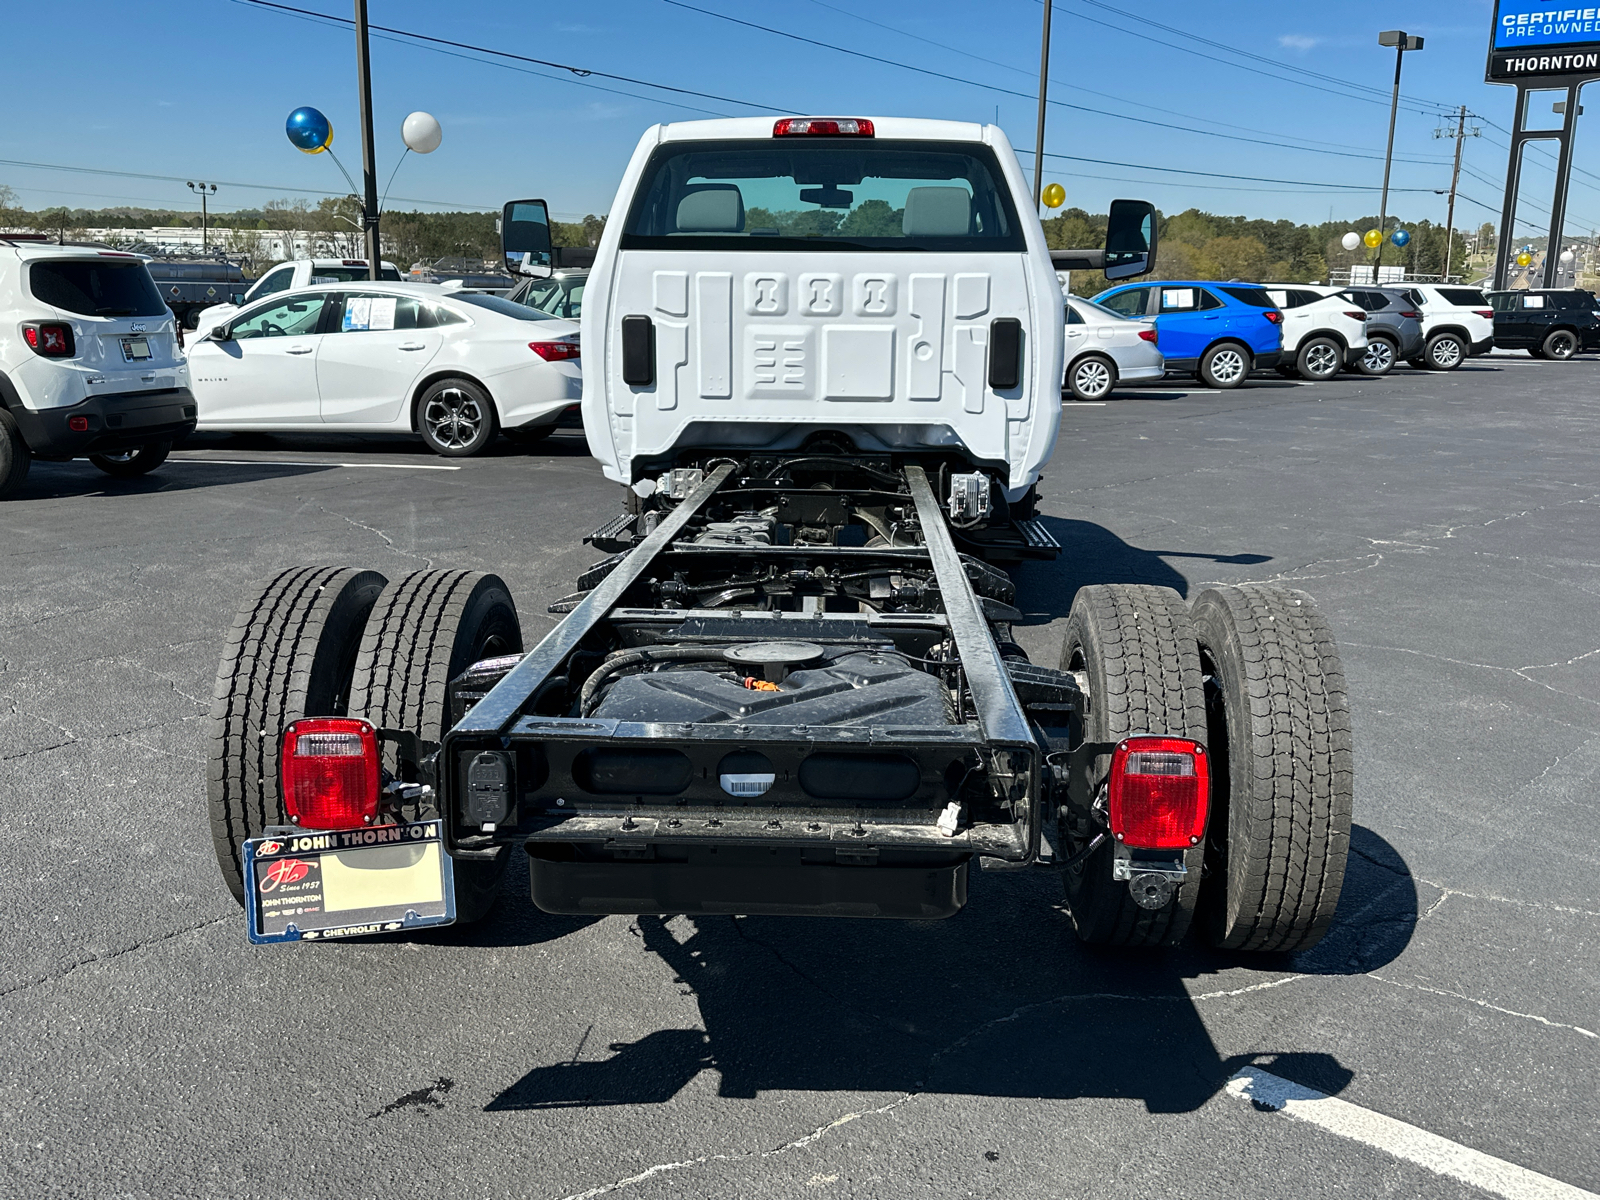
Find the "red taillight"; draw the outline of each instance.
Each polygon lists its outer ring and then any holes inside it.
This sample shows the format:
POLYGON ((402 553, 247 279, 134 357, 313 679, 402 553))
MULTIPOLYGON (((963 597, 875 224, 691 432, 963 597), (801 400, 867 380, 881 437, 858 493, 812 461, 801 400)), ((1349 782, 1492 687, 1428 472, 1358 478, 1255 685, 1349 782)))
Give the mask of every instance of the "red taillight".
POLYGON ((833 136, 850 136, 873 137, 875 132, 873 122, 867 119, 821 118, 783 118, 774 123, 773 137, 818 135, 833 136))
POLYGON ((1158 331, 1155 329, 1145 329, 1138 332, 1139 338, 1153 344, 1158 343, 1158 331))
POLYGON ((1344 310, 1344 315, 1354 320, 1365 321, 1367 315, 1364 311, 1356 310, 1344 310))
POLYGON ((89 427, 89 419, 85 416, 73 416, 68 418, 68 427, 71 432, 87 432, 89 427))
POLYGON ((76 352, 71 325, 59 323, 25 324, 22 328, 24 340, 35 353, 47 357, 71 357, 76 352))
POLYGON ((344 266, 368 266, 369 264, 364 260, 351 260, 347 259, 342 261, 344 266))
POLYGON ((560 361, 580 359, 580 343, 576 341, 550 341, 548 342, 531 342, 528 347, 546 361, 560 361))
POLYGON ((1209 809, 1209 767, 1203 746, 1191 740, 1156 736, 1137 736, 1124 739, 1113 752, 1108 788, 1110 828, 1115 838, 1128 846, 1143 849, 1186 849, 1199 843, 1204 834, 1209 809))
POLYGON ((1281 312, 1274 310, 1265 310, 1263 314, 1268 321, 1274 324, 1281 324, 1283 317, 1281 312))
POLYGON ((1475 315, 1492 320, 1495 314, 1493 310, 1473 310, 1475 315))
POLYGON ((379 754, 375 728, 367 721, 350 718, 306 718, 293 723, 284 731, 281 748, 280 771, 284 801, 290 821, 307 829, 351 829, 370 825, 377 817, 380 789, 379 754))
POLYGON ((1403 311, 1398 314, 1402 319, 1420 319, 1421 315, 1419 312, 1413 311, 1403 311))

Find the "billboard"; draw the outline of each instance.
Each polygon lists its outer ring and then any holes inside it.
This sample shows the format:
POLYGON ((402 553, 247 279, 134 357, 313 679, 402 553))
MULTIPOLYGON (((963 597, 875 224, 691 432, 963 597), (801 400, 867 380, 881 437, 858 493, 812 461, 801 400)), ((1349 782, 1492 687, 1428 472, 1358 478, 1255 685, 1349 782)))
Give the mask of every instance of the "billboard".
POLYGON ((1487 82, 1497 83, 1579 76, 1600 76, 1600 7, 1562 7, 1543 0, 1497 0, 1486 77, 1487 82))

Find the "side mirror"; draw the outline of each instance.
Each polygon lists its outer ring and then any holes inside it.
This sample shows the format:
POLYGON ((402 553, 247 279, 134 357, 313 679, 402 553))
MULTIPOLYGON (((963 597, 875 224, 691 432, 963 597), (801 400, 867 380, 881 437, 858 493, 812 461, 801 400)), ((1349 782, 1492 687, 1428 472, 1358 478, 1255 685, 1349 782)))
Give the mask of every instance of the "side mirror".
POLYGON ((553 246, 547 206, 543 200, 513 200, 504 206, 500 226, 503 262, 508 272, 514 275, 529 275, 537 273, 533 268, 546 267, 546 274, 551 266, 553 246))
POLYGON ((1154 269, 1157 249, 1156 213, 1150 202, 1118 199, 1111 202, 1104 258, 1104 272, 1108 282, 1144 276, 1154 269))
POLYGON ((221 343, 233 340, 232 330, 229 323, 224 323, 209 330, 202 340, 209 340, 221 343))

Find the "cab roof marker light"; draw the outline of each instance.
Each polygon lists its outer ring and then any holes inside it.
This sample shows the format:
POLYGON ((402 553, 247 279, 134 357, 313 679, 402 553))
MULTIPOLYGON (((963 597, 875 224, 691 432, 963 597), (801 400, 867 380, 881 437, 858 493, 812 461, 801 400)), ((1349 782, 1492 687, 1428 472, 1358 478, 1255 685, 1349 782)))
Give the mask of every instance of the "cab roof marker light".
POLYGON ((855 118, 782 118, 774 123, 773 137, 804 136, 850 136, 875 137, 874 123, 869 119, 855 118))

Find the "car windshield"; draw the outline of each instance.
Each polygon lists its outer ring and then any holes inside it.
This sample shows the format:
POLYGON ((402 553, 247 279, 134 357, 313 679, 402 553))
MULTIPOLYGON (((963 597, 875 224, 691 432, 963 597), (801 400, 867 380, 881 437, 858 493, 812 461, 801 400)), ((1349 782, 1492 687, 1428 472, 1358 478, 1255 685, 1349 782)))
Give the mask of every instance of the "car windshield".
POLYGON ((449 297, 452 301, 490 310, 522 321, 536 321, 556 319, 552 314, 495 295, 474 293, 459 293, 449 297))
MULTIPOLYGON (((369 269, 364 265, 357 267, 315 265, 313 269, 312 283, 368 281, 369 269)), ((401 278, 397 270, 391 267, 380 267, 379 280, 399 282, 401 278)))
POLYGON ((574 279, 554 278, 534 281, 523 294, 520 302, 555 317, 576 320, 581 317, 581 303, 586 280, 582 277, 574 279))
POLYGON ((29 285, 33 296, 41 302, 76 314, 109 317, 140 316, 164 316, 169 311, 142 262, 95 260, 84 261, 43 261, 33 263, 29 271, 29 285))
POLYGON ((623 249, 807 250, 820 248, 851 250, 1023 250, 1025 246, 1015 209, 991 149, 976 143, 894 142, 863 138, 776 138, 766 141, 749 140, 668 144, 657 150, 645 170, 621 243, 623 249))

